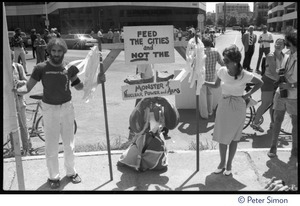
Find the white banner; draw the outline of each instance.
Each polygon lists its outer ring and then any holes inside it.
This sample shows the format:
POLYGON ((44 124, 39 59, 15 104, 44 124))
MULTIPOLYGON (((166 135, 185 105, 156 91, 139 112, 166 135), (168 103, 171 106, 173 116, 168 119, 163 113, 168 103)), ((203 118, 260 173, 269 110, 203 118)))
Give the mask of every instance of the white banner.
POLYGON ((125 62, 127 64, 144 64, 167 63, 175 63, 174 48, 174 41, 173 26, 138 26, 136 27, 124 27, 124 40, 125 62))
POLYGON ((123 100, 135 99, 140 98, 153 97, 158 96, 177 95, 181 93, 181 85, 180 81, 169 80, 171 81, 152 83, 129 85, 122 86, 122 96, 123 100))

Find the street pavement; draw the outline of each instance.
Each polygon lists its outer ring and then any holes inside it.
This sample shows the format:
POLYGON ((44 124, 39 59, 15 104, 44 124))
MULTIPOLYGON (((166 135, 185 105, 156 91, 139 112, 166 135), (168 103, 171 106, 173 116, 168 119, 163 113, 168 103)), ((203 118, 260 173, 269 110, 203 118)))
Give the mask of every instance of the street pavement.
MULTIPOLYGON (((82 183, 74 185, 65 178, 62 153, 59 159, 62 182, 58 191, 76 191, 80 190, 89 191, 198 191, 262 191, 266 181, 275 176, 283 180, 288 184, 298 184, 298 166, 295 159, 290 159, 290 141, 283 141, 283 147, 278 149, 278 158, 270 159, 267 154, 271 139, 270 129, 260 136, 253 132, 250 127, 245 130, 245 135, 239 145, 238 150, 233 162, 232 176, 217 175, 213 173, 219 163, 219 156, 217 144, 213 145, 211 138, 214 119, 201 120, 200 124, 207 126, 204 130, 200 129, 200 140, 207 141, 209 148, 200 150, 199 172, 196 168, 196 152, 187 141, 192 141, 195 136, 193 123, 194 111, 183 110, 179 113, 183 119, 190 124, 190 128, 177 128, 170 132, 172 139, 167 141, 167 147, 169 151, 168 158, 169 165, 167 171, 155 171, 137 172, 129 168, 115 166, 123 150, 113 150, 111 155, 113 176, 111 180, 107 152, 76 152, 76 169, 82 178, 82 183)), ((127 134, 128 121, 117 121, 123 118, 127 119, 133 107, 133 102, 119 103, 115 96, 120 96, 120 84, 107 82, 107 97, 110 123, 109 128, 111 136, 123 134, 126 138, 127 134)), ((26 191, 46 191, 51 190, 46 182, 48 173, 46 167, 45 159, 43 153, 41 155, 22 157, 25 186, 26 191)), ((18 190, 18 183, 16 173, 16 165, 13 158, 6 158, 3 165, 3 189, 9 191, 18 190)), ((86 124, 80 121, 77 137, 77 144, 90 141, 94 135, 93 130, 84 128, 86 124)), ((90 114, 83 109, 76 114, 77 120, 88 118, 90 114)), ((27 54, 27 63, 30 73, 35 63, 35 59, 31 59, 32 53, 27 54)), ((101 136, 105 137, 105 130, 102 118, 102 129, 87 120, 91 127, 101 131, 101 136)), ((114 73, 114 79, 124 78, 124 72, 114 73)), ((74 96, 74 108, 78 107, 75 103, 81 98, 74 96)), ((102 107, 91 102, 87 107, 102 107)), ((234 31, 227 31, 224 36, 229 35, 234 31)), ((77 59, 81 56, 76 56, 76 52, 71 54, 77 59)), ((108 73, 107 80, 111 79, 112 74, 108 73)), ((116 64, 121 65, 117 58, 116 64)), ((115 71, 115 67, 109 69, 115 71)), ((97 98, 101 99, 100 94, 97 98)))
MULTIPOLYGON (((61 186, 56 190, 51 190, 47 182, 47 174, 46 164, 44 156, 23 157, 22 163, 24 172, 25 190, 37 192, 42 191, 77 191, 81 190, 95 192, 103 191, 108 192, 136 192, 140 191, 163 192, 191 192, 195 191, 202 192, 246 192, 253 191, 258 192, 263 191, 267 181, 274 176, 285 181, 289 185, 293 184, 298 185, 298 166, 295 159, 290 158, 290 149, 279 149, 277 158, 270 159, 267 155, 267 149, 251 149, 247 150, 238 150, 234 159, 232 169, 232 175, 228 176, 213 173, 216 169, 219 162, 219 154, 217 150, 206 150, 200 152, 199 171, 197 171, 196 156, 196 151, 175 151, 168 153, 168 169, 165 171, 151 171, 139 172, 127 167, 117 167, 116 164, 123 151, 112 151, 111 159, 112 163, 112 179, 110 174, 109 163, 107 152, 98 152, 76 153, 76 167, 78 174, 82 177, 82 182, 78 184, 73 184, 66 178, 63 166, 63 154, 61 154, 59 159, 61 178, 61 186)), ((4 182, 3 189, 9 191, 14 191, 18 190, 18 185, 16 171, 16 165, 13 158, 4 159, 3 175, 4 173, 4 182)))

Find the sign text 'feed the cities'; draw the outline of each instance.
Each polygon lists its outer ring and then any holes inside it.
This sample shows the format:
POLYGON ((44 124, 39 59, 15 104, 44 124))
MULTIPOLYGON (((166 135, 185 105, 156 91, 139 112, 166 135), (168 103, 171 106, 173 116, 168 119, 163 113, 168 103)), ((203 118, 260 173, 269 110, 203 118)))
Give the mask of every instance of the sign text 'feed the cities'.
POLYGON ((125 61, 126 64, 144 64, 167 63, 175 63, 174 48, 173 26, 138 26, 136 27, 124 27, 124 39, 125 61))

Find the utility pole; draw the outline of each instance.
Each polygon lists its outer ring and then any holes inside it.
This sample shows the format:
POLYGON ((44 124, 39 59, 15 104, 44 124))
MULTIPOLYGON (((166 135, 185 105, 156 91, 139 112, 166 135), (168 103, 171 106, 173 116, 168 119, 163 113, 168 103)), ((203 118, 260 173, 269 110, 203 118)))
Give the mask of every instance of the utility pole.
POLYGON ((224 6, 223 10, 224 14, 224 33, 226 30, 226 2, 224 2, 224 6))
POLYGON ((46 16, 45 25, 48 30, 49 24, 48 15, 47 6, 47 2, 45 2, 45 10, 46 16))

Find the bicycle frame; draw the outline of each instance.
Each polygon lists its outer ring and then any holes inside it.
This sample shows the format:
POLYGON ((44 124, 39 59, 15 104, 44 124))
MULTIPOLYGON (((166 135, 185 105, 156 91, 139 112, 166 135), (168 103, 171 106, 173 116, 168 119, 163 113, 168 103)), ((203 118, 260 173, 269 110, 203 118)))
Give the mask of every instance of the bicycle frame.
POLYGON ((33 116, 32 126, 28 128, 30 129, 29 133, 30 137, 34 137, 37 136, 37 132, 35 126, 38 116, 40 106, 41 108, 41 104, 40 99, 39 101, 32 103, 26 105, 32 105, 36 104, 36 108, 33 110, 25 109, 28 111, 34 112, 34 118, 33 116))

